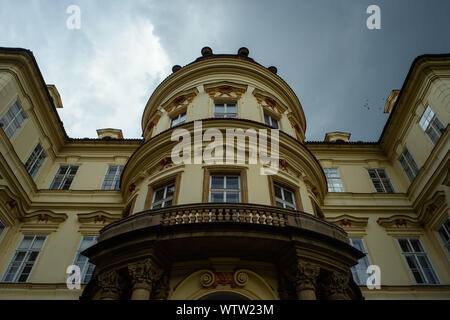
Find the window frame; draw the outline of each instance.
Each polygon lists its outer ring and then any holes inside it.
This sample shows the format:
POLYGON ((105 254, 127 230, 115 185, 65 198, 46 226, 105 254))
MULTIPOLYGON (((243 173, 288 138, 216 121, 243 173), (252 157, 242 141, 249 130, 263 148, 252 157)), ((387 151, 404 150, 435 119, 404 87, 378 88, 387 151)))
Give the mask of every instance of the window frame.
POLYGON ((412 183, 417 176, 420 170, 420 169, 415 159, 407 147, 405 146, 398 160, 400 164, 410 183, 412 183), (410 171, 407 170, 403 164, 404 163, 400 160, 404 158, 405 163, 410 171), (410 176, 407 172, 412 172, 414 176, 410 176), (409 157, 410 159, 407 158, 409 157), (411 163, 409 162, 412 161, 411 163))
POLYGON ((442 223, 438 229, 437 230, 438 235, 441 240, 442 244, 447 250, 447 251, 450 256, 450 219, 448 216, 447 219, 444 221, 442 223), (441 233, 441 228, 444 234, 445 233, 448 239, 446 240, 444 239, 442 234, 441 233))
POLYGON ((85 265, 83 269, 76 263, 78 259, 79 255, 81 255, 81 249, 83 242, 83 240, 87 237, 94 237, 95 242, 90 246, 84 249, 83 250, 83 251, 90 247, 94 245, 98 242, 98 235, 82 235, 82 237, 79 244, 72 264, 77 266, 80 267, 81 275, 80 273, 81 280, 81 284, 87 284, 91 279, 93 275, 93 272, 90 276, 89 280, 87 282, 86 279, 86 275, 90 265, 93 265, 95 269, 95 265, 90 262, 89 263, 89 258, 85 257, 86 258, 85 265))
POLYGON ((343 180, 340 174, 339 169, 340 168, 323 168, 324 174, 326 178, 327 184, 327 191, 329 192, 333 192, 340 193, 347 192, 344 190, 346 190, 344 185, 343 180), (334 184, 332 184, 332 189, 334 190, 330 190, 330 184, 329 180, 339 180, 340 184, 342 187, 342 191, 336 191, 334 187, 334 184), (335 170, 337 174, 338 178, 330 177, 327 174, 327 170, 328 172, 331 170, 335 170))
POLYGON ((170 184, 174 184, 174 191, 172 201, 172 206, 178 205, 178 199, 180 188, 182 172, 176 172, 176 173, 169 175, 158 180, 152 182, 148 184, 148 189, 144 205, 144 210, 152 210, 153 204, 154 195, 158 189, 159 189, 170 184))
MULTIPOLYGON (((117 165, 113 164, 115 165, 108 165, 108 167, 104 176, 103 182, 102 183, 101 190, 110 191, 116 191, 120 190, 120 180, 124 167, 123 165, 117 165), (106 188, 105 181, 106 183, 106 179, 109 174, 109 171, 111 167, 115 167, 119 168, 119 170, 115 172, 113 177, 112 180, 111 187, 113 188, 106 188), (115 188, 118 181, 119 185, 115 188)), ((110 180, 112 179, 107 179, 110 180)))
POLYGON ((248 203, 247 173, 247 167, 233 166, 221 166, 214 165, 210 166, 203 166, 204 173, 203 180, 203 186, 202 203, 214 203, 210 201, 210 194, 211 176, 216 175, 234 175, 239 176, 240 184, 240 203, 248 203))
POLYGON ((300 188, 295 183, 288 180, 284 179, 279 176, 275 175, 268 175, 267 178, 269 190, 270 202, 272 206, 277 207, 276 200, 275 189, 275 185, 282 187, 294 193, 295 209, 284 208, 296 211, 303 211, 303 205, 300 193, 300 188))
POLYGON ((219 173, 214 173, 210 175, 209 190, 209 203, 241 203, 242 199, 242 189, 241 178, 239 174, 227 173, 229 174, 219 173), (222 177, 224 178, 223 182, 224 182, 223 188, 212 188, 212 181, 214 177, 222 177), (238 179, 238 188, 236 189, 227 188, 227 181, 229 177, 237 177, 238 179), (238 193, 238 201, 236 202, 228 202, 226 201, 228 192, 233 194, 238 193), (212 193, 218 193, 221 192, 224 201, 220 202, 213 202, 212 199, 212 193))
POLYGON ((274 116, 272 113, 265 110, 263 110, 263 113, 264 123, 274 129, 279 130, 281 129, 280 124, 280 120, 279 118, 274 116), (277 127, 273 126, 273 122, 275 121, 277 125, 277 127), (269 120, 269 123, 267 123, 266 118, 267 116, 269 120))
POLYGON ((11 283, 28 283, 31 275, 32 275, 38 261, 41 253, 45 246, 48 236, 44 234, 24 234, 15 251, 7 267, 2 276, 2 282, 11 283), (14 261, 16 257, 18 252, 25 252, 25 255, 23 259, 20 263, 11 281, 6 281, 6 277, 8 276, 10 268, 14 261), (26 267, 27 261, 31 253, 37 251, 37 255, 33 262, 33 265, 30 270, 25 281, 19 282, 18 280, 22 275, 24 268, 26 267), (42 245, 38 250, 31 250, 35 242, 37 237, 44 237, 42 245), (27 249, 20 249, 21 245, 25 239, 25 238, 30 236, 34 237, 33 238, 30 244, 27 249))
POLYGON ((170 123, 170 128, 172 128, 180 125, 186 122, 187 116, 187 111, 183 111, 179 113, 170 118, 171 122, 170 123), (182 118, 184 115, 184 119, 182 121, 179 121, 180 120, 181 116, 182 118), (174 121, 177 121, 178 119, 179 122, 178 122, 174 124, 174 121))
POLYGON ((446 130, 444 125, 430 105, 427 105, 418 123, 421 128, 431 141, 433 145, 436 145, 440 139, 443 133, 441 130, 443 129, 446 130))
POLYGON ((238 102, 233 100, 231 101, 223 101, 215 100, 213 103, 213 118, 222 119, 237 119, 238 117, 238 102), (219 112, 221 113, 216 112, 216 106, 218 105, 223 105, 224 107, 224 112, 219 112), (227 112, 229 106, 233 105, 236 109, 235 113, 227 112), (233 117, 227 116, 231 114, 235 114, 235 116, 233 117), (216 116, 220 114, 224 116, 216 116))
POLYGON ((440 285, 441 282, 437 273, 432 263, 422 242, 419 237, 400 237, 395 239, 396 240, 405 264, 415 285, 440 285), (435 277, 436 279, 436 283, 429 283, 428 278, 426 274, 423 269, 423 267, 419 261, 421 261, 417 258, 418 254, 424 256, 431 268, 430 269, 435 277), (416 264, 419 268, 418 269, 421 277, 425 280, 424 283, 418 283, 417 279, 415 278, 414 274, 409 265, 406 255, 413 256, 416 264), (411 240, 417 240, 420 245, 422 252, 410 251, 412 252, 404 252, 400 243, 401 240, 406 240, 411 249, 415 248, 411 245, 411 240))
POLYGON ((376 192, 377 193, 386 193, 388 194, 395 193, 395 190, 393 186, 390 178, 385 168, 367 168, 367 173, 369 177, 376 192), (376 175, 376 180, 377 178, 380 185, 381 185, 384 191, 378 191, 375 184, 373 179, 370 174, 370 171, 374 171, 376 175), (384 183, 386 180, 392 192, 388 192, 384 183), (383 171, 386 178, 384 179, 380 177, 379 172, 379 171, 383 171))
POLYGON ((46 154, 44 149, 39 141, 35 146, 29 155, 24 164, 25 168, 32 178, 34 179, 37 174, 44 163, 47 157, 47 154, 46 154), (30 170, 27 166, 28 160, 29 162, 34 155, 34 160, 32 160, 32 165, 31 163, 30 170), (41 150, 35 157, 34 154, 36 150, 39 146, 40 146, 41 150), (29 172, 32 167, 34 170, 33 172, 29 172), (41 160, 40 158, 43 153, 44 156, 41 160), (40 164, 36 168, 36 163, 40 164))
POLYGON ((15 99, 15 100, 6 110, 0 117, 0 127, 11 142, 20 129, 21 129, 28 118, 24 109, 18 98, 15 99), (11 122, 7 123, 6 128, 10 129, 9 128, 11 125, 17 118, 20 113, 23 119, 21 123, 15 128, 10 137, 2 124, 3 120, 7 114, 11 111, 14 106, 18 106, 19 110, 19 112, 18 112, 11 117, 11 122))
POLYGON ((55 174, 51 184, 50 185, 49 190, 66 190, 70 190, 71 187, 79 170, 80 166, 81 165, 69 165, 63 164, 65 165, 60 165, 56 173, 55 174), (60 183, 58 188, 54 187, 55 182, 61 168, 67 166, 68 168, 66 172, 63 176, 60 183), (72 174, 69 173, 73 166, 77 168, 75 174, 74 174, 69 186, 67 189, 62 189, 61 187, 65 184, 68 177, 72 175, 72 174))
POLYGON ((365 243, 363 237, 355 237, 357 236, 351 237, 349 235, 350 245, 359 250, 355 245, 354 243, 354 239, 357 239, 361 241, 362 252, 366 255, 358 260, 358 264, 351 267, 351 270, 353 279, 357 285, 361 286, 365 286, 367 283, 367 279, 369 278, 369 274, 366 273, 367 269, 363 271, 360 265, 362 260, 366 260, 367 267, 371 265, 371 263, 369 255, 366 244, 365 243), (360 280, 361 281, 356 281, 355 277, 355 273, 358 280, 360 280))
POLYGON ((175 181, 171 182, 170 182, 165 185, 155 189, 153 193, 152 201, 150 209, 154 209, 154 206, 157 205, 161 204, 161 207, 155 209, 166 208, 172 206, 173 206, 173 202, 175 191, 175 181), (164 190, 163 197, 162 199, 155 202, 155 198, 159 190, 164 190), (173 187, 173 192, 171 196, 167 196, 167 192, 170 187, 173 187), (165 203, 171 201, 171 204, 167 206, 166 207, 165 203))
POLYGON ((296 191, 275 182, 273 184, 275 200, 276 205, 278 208, 278 202, 282 204, 284 209, 288 209, 297 210, 297 205, 295 199, 295 192, 296 191), (285 192, 288 192, 292 194, 292 197, 293 203, 289 203, 285 198, 285 192), (275 190, 277 186, 280 189, 282 198, 277 197, 275 190), (290 206, 286 206, 286 202, 293 206, 293 208, 290 206))

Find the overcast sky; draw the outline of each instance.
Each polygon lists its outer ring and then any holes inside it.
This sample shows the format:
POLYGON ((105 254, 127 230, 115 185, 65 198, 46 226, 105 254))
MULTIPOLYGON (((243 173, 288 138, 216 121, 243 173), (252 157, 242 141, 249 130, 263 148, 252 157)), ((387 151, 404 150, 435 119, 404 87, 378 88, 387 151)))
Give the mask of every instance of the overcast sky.
POLYGON ((125 138, 141 137, 140 121, 145 104, 158 83, 170 74, 173 64, 186 65, 198 57, 203 46, 210 46, 215 53, 235 53, 241 45, 249 48, 251 57, 265 66, 276 65, 279 74, 294 90, 303 106, 307 121, 307 140, 322 140, 327 131, 344 131, 353 133, 351 140, 377 141, 387 118, 383 111, 385 100, 392 89, 400 89, 414 58, 425 53, 450 53, 450 0, 421 0, 331 0, 285 1, 239 0, 179 1, 173 0, 155 1, 133 0, 122 1, 110 0, 0 0, 0 46, 32 49, 46 82, 58 86, 65 109, 58 109, 69 137, 96 137, 96 129, 110 127, 123 129, 125 138), (370 30, 366 27, 367 7, 376 3, 381 9, 381 30, 370 30), (78 5, 81 10, 81 29, 69 30, 65 24, 70 15, 66 11, 71 4, 78 5))

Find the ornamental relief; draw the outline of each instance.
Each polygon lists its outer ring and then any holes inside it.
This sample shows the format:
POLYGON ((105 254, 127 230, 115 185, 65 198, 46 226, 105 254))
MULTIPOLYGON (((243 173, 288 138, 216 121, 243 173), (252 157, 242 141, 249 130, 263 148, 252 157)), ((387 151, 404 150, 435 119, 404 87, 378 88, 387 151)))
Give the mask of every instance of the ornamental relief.
POLYGON ((168 113, 172 115, 178 113, 178 111, 186 110, 187 107, 193 102, 194 98, 198 95, 198 91, 197 88, 191 88, 193 89, 186 90, 177 94, 161 105, 162 109, 163 109, 168 113))
POLYGON ((205 84, 204 87, 205 92, 213 99, 223 98, 228 99, 233 99, 237 100, 241 98, 243 94, 247 91, 247 85, 245 85, 229 82, 222 82, 210 84, 205 84))

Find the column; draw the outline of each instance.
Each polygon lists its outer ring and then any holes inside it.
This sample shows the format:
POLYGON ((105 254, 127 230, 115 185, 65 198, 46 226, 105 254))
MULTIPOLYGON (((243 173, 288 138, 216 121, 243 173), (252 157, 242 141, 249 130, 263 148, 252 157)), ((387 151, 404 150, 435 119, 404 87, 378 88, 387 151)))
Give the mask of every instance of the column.
POLYGON ((128 269, 130 276, 132 280, 132 293, 131 300, 149 300, 151 295, 154 284, 161 278, 162 274, 162 270, 151 258, 147 258, 147 259, 135 262, 128 265, 128 269))
POLYGON ((116 300, 120 299, 120 294, 121 290, 120 289, 119 276, 116 271, 112 270, 107 272, 103 273, 98 276, 98 285, 101 289, 100 294, 100 300, 116 300))
POLYGON ((304 261, 298 261, 296 273, 295 278, 295 287, 297 294, 299 300, 316 300, 316 286, 317 278, 320 272, 320 267, 316 264, 304 261))

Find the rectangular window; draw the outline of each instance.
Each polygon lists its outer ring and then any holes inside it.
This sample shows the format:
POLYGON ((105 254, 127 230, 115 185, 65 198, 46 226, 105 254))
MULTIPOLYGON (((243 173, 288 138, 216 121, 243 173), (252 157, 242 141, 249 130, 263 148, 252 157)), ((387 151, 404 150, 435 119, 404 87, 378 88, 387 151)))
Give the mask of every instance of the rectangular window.
POLYGON ((418 284, 440 284, 436 274, 426 253, 419 239, 415 238, 405 238, 403 239, 397 239, 399 245, 406 262, 411 273, 417 285, 418 284))
POLYGON ((5 133, 10 140, 22 125, 26 118, 27 118, 23 109, 18 100, 16 100, 8 109, 2 116, 0 119, 0 125, 5 133))
POLYGON ((386 173, 384 169, 368 169, 368 172, 372 182, 376 190, 376 192, 381 193, 394 193, 394 190, 392 186, 389 178, 386 173))
POLYGON ((447 218, 447 219, 438 230, 438 232, 443 242, 443 243, 447 250, 450 255, 450 218, 447 218))
POLYGON ((104 180, 101 189, 104 190, 119 190, 120 188, 120 179, 124 166, 110 165, 104 178, 104 180))
POLYGON ((214 117, 217 118, 237 118, 237 105, 232 103, 228 104, 224 103, 220 104, 215 104, 214 111, 214 117))
POLYGON ((440 137, 445 129, 444 126, 440 120, 436 115, 430 106, 427 106, 427 107, 421 118, 419 122, 419 124, 424 131, 435 145, 438 142, 440 137))
POLYGON ((266 113, 264 113, 264 120, 267 125, 275 129, 279 129, 279 124, 278 120, 273 117, 270 115, 266 113))
POLYGON ((40 143, 38 143, 28 158, 25 163, 25 168, 32 178, 34 178, 37 173, 42 165, 46 158, 46 155, 40 143))
POLYGON ((154 209, 167 207, 172 206, 175 187, 174 183, 165 186, 157 189, 154 191, 152 204, 151 209, 154 209))
POLYGON ((294 191, 291 190, 276 184, 274 184, 274 189, 276 205, 277 207, 293 209, 295 210, 296 208, 295 199, 295 195, 294 191))
POLYGON ((186 118, 186 112, 179 114, 173 118, 172 117, 171 123, 171 127, 173 127, 181 124, 185 122, 186 118))
POLYGON ((366 285, 369 274, 366 273, 368 267, 369 267, 370 263, 367 251, 362 238, 348 238, 350 239, 350 243, 353 247, 366 254, 366 256, 358 260, 358 264, 350 268, 353 276, 354 281, 359 285, 366 285))
POLYGON ((241 202, 241 190, 240 175, 212 175, 210 178, 210 202, 217 203, 237 203, 241 202))
POLYGON ((42 249, 46 239, 46 235, 25 235, 22 240, 11 261, 3 277, 2 282, 16 282, 23 283, 27 281, 42 249))
POLYGON ((342 180, 340 176, 337 168, 325 168, 324 171, 327 180, 328 190, 330 192, 345 192, 345 191, 342 180))
POLYGON ((83 236, 75 257, 73 264, 78 266, 80 268, 81 276, 81 283, 85 284, 89 282, 93 274, 94 268, 96 266, 89 262, 89 259, 80 253, 97 243, 97 236, 83 236))
POLYGON ((57 190, 67 190, 69 189, 76 174, 78 170, 79 166, 63 165, 61 165, 58 171, 55 176, 53 181, 50 187, 50 189, 57 190))
POLYGON ((404 171, 408 177, 411 183, 414 179, 415 178, 419 171, 418 167, 414 159, 407 148, 405 146, 405 148, 399 159, 399 161, 404 171))

